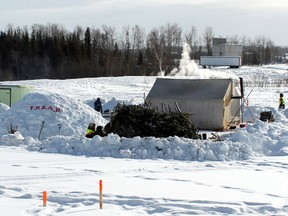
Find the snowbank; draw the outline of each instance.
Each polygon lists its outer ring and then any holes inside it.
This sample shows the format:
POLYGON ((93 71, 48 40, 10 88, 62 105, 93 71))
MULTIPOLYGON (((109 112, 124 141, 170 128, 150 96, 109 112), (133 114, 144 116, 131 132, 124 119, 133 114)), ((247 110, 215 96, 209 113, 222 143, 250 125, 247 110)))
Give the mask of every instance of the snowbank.
POLYGON ((37 92, 35 93, 30 93, 17 103, 12 106, 11 109, 1 113, 0 118, 0 135, 4 135, 7 134, 9 128, 16 128, 24 137, 29 136, 42 139, 49 138, 56 135, 72 136, 71 135, 78 137, 85 135, 87 126, 91 121, 99 125, 106 125, 107 121, 101 115, 101 114, 95 111, 90 107, 79 100, 65 96, 65 95, 53 93, 41 93, 37 92))
POLYGON ((3 103, 0 103, 0 114, 4 112, 5 111, 9 110, 10 108, 10 107, 3 103))
MULTIPOLYGON (((287 127, 280 122, 276 122, 268 123, 257 120, 253 123, 247 124, 246 128, 240 128, 227 133, 218 133, 222 140, 220 141, 208 139, 206 140, 198 140, 176 137, 161 138, 149 137, 138 137, 130 138, 120 137, 116 134, 110 134, 106 137, 95 136, 93 139, 88 139, 83 136, 77 137, 71 136, 55 135, 41 141, 36 138, 28 137, 21 139, 16 135, 13 141, 13 137, 9 136, 10 142, 15 145, 22 146, 27 149, 33 151, 39 151, 47 153, 57 153, 75 155, 82 155, 89 156, 121 158, 142 159, 152 159, 156 158, 167 159, 195 161, 219 161, 246 160, 252 157, 265 155, 270 156, 279 156, 288 155, 288 136, 287 127)), ((2 145, 7 145, 3 141, 6 137, 2 135, 2 145)), ((279 113, 278 114, 285 118, 285 114, 279 113)))

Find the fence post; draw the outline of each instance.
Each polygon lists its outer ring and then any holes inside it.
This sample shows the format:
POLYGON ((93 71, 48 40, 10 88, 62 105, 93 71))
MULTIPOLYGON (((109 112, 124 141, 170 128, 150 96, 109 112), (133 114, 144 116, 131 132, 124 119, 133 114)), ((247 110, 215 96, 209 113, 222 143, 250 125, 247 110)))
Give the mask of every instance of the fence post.
POLYGON ((46 206, 47 202, 47 192, 45 191, 43 191, 43 206, 46 206))
POLYGON ((101 179, 99 182, 99 204, 101 210, 103 207, 103 184, 101 179))

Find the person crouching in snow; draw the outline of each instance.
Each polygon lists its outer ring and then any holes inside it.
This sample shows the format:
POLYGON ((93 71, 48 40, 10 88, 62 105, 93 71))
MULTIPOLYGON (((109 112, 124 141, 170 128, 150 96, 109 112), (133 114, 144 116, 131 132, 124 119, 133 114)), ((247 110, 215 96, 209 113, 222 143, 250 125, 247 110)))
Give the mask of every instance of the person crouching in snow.
POLYGON ((86 131, 86 135, 84 135, 88 138, 93 138, 95 135, 95 131, 96 133, 95 128, 96 127, 95 123, 89 123, 88 127, 86 131))
POLYGON ((280 93, 279 104, 279 109, 285 109, 285 102, 284 98, 283 93, 280 93))
POLYGON ((104 131, 102 126, 97 126, 95 133, 95 135, 98 135, 102 137, 106 136, 106 135, 105 131, 104 131))
POLYGON ((87 130, 86 131, 86 138, 92 138, 96 135, 98 135, 102 137, 106 136, 106 134, 104 130, 103 131, 103 126, 97 126, 96 131, 95 128, 96 127, 95 123, 90 123, 88 126, 87 130))

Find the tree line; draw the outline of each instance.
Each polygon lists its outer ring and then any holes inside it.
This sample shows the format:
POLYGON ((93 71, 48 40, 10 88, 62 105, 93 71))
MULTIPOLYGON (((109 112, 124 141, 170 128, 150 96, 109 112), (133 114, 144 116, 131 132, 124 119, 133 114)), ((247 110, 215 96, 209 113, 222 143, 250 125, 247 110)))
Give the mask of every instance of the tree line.
MULTIPOLYGON (((137 25, 133 26, 123 26, 121 32, 116 32, 116 28, 104 25, 98 28, 76 26, 73 31, 69 31, 62 26, 57 24, 35 24, 30 27, 15 27, 12 25, 8 25, 5 30, 0 30, 0 80, 50 79, 60 79, 90 77, 156 75, 160 70, 170 74, 172 69, 179 66, 179 62, 181 58, 182 48, 184 42, 189 44, 192 50, 190 54, 191 59, 199 60, 200 56, 205 55, 212 55, 212 43, 214 36, 212 27, 207 27, 202 34, 198 34, 196 28, 192 25, 190 30, 184 33, 180 25, 167 23, 166 25, 153 28, 150 32, 146 33, 144 28, 137 25)), ((226 37, 229 44, 239 44, 243 45, 242 65, 257 65, 268 64, 282 61, 281 56, 287 51, 287 47, 276 47, 269 37, 259 36, 252 40, 244 36, 240 37, 236 35, 230 37, 226 37)))

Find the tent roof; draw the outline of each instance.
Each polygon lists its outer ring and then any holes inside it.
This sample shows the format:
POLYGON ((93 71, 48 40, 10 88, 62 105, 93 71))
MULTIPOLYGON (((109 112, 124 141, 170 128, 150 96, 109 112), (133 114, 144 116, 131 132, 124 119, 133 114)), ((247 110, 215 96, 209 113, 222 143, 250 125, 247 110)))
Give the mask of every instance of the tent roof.
POLYGON ((177 79, 157 78, 152 88, 147 96, 148 99, 156 98, 167 99, 175 98, 184 99, 206 99, 204 100, 211 99, 223 99, 232 80, 230 79, 177 79))

